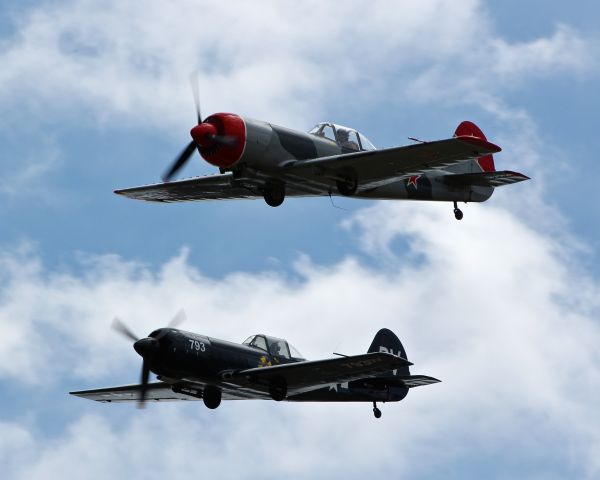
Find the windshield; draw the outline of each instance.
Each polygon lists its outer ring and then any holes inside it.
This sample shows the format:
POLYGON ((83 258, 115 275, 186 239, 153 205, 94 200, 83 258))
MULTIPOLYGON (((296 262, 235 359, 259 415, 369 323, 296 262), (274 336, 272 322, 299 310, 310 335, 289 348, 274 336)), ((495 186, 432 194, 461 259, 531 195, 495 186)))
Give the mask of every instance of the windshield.
POLYGON ((376 147, 361 133, 359 133, 360 142, 362 149, 363 150, 367 150, 371 151, 372 150, 376 150, 376 147))
POLYGON ((334 129, 333 129, 332 125, 322 123, 317 125, 307 133, 311 134, 336 142, 336 138, 334 129))
POLYGON ((264 336, 260 335, 254 335, 249 337, 242 343, 245 345, 262 350, 268 353, 267 344, 264 336))
POLYGON ((288 343, 291 355, 294 358, 302 359, 304 358, 302 355, 295 347, 288 343))

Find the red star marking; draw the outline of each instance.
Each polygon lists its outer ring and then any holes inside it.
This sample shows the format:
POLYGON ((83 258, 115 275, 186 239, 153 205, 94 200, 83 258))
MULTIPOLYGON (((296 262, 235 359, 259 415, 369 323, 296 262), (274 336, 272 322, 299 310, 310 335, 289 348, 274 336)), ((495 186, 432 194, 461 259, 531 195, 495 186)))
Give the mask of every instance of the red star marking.
POLYGON ((416 190, 418 187, 417 182, 421 175, 414 175, 410 177, 407 183, 407 187, 412 185, 416 190))

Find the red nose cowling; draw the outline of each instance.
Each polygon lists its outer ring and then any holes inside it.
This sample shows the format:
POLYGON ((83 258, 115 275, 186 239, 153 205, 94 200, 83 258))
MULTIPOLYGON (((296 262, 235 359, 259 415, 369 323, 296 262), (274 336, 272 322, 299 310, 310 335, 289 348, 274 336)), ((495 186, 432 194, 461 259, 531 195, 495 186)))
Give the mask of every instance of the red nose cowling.
POLYGON ((227 113, 218 113, 210 116, 202 123, 192 128, 190 133, 197 146, 199 152, 208 163, 223 169, 230 168, 239 161, 244 151, 246 140, 246 128, 243 119, 238 115, 227 113))

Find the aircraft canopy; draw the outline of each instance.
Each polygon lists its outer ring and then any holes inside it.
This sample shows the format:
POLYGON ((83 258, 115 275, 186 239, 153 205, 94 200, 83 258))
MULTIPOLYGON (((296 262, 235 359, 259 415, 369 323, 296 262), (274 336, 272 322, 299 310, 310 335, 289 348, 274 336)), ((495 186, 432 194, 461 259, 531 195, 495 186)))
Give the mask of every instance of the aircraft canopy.
POLYGON ((243 343, 244 345, 264 351, 272 355, 287 358, 303 359, 303 358, 299 351, 285 340, 260 334, 256 335, 253 335, 247 338, 243 343))
POLYGON ((376 150, 376 148, 365 136, 354 129, 327 122, 321 122, 311 129, 308 133, 317 136, 328 139, 339 144, 341 146, 350 150, 365 151, 376 150))

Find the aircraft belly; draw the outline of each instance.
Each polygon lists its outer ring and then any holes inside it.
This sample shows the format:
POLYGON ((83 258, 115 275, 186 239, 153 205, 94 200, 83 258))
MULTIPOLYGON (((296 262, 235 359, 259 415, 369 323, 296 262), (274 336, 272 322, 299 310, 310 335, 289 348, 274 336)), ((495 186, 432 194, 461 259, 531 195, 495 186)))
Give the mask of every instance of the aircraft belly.
POLYGON ((443 201, 472 202, 482 202, 488 199, 493 192, 493 188, 476 186, 462 187, 447 186, 435 176, 423 175, 416 175, 404 179, 383 185, 367 191, 357 193, 356 197, 376 199, 397 199, 443 201))
POLYGON ((347 384, 337 384, 297 394, 289 394, 286 400, 290 401, 325 402, 388 402, 401 401, 406 395, 408 390, 395 388, 383 389, 358 388, 356 387, 348 388, 347 384))

